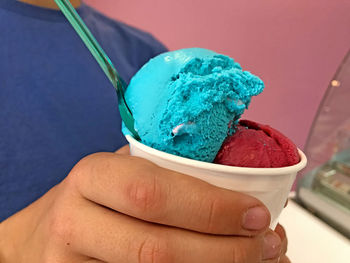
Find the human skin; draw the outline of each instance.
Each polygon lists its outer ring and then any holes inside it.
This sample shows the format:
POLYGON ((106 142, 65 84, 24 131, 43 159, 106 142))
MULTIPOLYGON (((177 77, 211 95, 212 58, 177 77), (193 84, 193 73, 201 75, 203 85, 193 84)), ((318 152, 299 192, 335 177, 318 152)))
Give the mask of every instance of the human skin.
POLYGON ((284 231, 279 226, 275 232, 267 229, 271 217, 261 202, 250 196, 216 187, 198 179, 160 167, 146 160, 128 155, 126 147, 116 153, 99 153, 88 156, 80 161, 63 181, 31 205, 3 222, 0 226, 0 261, 5 263, 44 262, 81 262, 156 263, 189 262, 193 263, 220 262, 240 263, 277 262, 280 256, 282 262, 289 262, 285 256, 286 242, 284 231))

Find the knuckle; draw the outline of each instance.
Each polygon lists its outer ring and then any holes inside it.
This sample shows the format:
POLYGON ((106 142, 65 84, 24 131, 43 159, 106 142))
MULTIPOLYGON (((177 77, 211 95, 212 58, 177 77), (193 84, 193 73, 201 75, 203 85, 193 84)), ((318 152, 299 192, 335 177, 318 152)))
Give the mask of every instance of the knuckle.
POLYGON ((164 194, 160 183, 155 174, 149 173, 148 175, 135 181, 130 182, 125 189, 126 193, 126 197, 133 207, 146 216, 146 217, 151 214, 153 215, 157 212, 162 211, 162 206, 165 204, 166 194, 164 194))
POLYGON ((81 185, 88 183, 92 184, 95 180, 94 176, 99 176, 111 170, 112 162, 112 158, 115 155, 111 153, 106 153, 100 152, 102 153, 95 153, 87 156, 81 159, 73 168, 69 173, 68 180, 79 189, 81 185))
POLYGON ((90 166, 90 162, 95 158, 92 156, 87 156, 83 158, 76 163, 73 168, 70 172, 67 178, 70 182, 73 182, 79 185, 79 184, 84 177, 84 175, 87 171, 89 166, 90 166))
POLYGON ((138 261, 138 263, 169 263, 173 262, 172 258, 171 258, 168 244, 166 239, 157 237, 149 237, 146 239, 141 243, 137 249, 138 261))
POLYGON ((110 154, 107 153, 94 153, 83 158, 76 163, 71 172, 71 174, 76 175, 78 175, 82 173, 83 172, 85 172, 97 163, 110 154))

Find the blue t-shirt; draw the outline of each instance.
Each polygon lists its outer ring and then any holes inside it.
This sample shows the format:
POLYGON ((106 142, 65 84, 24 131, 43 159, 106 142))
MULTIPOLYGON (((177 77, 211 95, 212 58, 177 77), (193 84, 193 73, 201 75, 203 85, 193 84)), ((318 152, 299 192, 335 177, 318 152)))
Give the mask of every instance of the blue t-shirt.
MULTIPOLYGON (((116 92, 88 50, 62 14, 58 11, 36 7, 12 0, 0 0, 0 222, 37 199, 65 177, 77 161, 91 153, 101 151, 114 151, 126 143, 121 131, 121 119, 118 111, 116 92)), ((110 57, 123 79, 128 83, 130 79, 140 67, 152 57, 167 49, 149 34, 119 22, 109 19, 83 3, 77 10, 103 48, 110 57)))

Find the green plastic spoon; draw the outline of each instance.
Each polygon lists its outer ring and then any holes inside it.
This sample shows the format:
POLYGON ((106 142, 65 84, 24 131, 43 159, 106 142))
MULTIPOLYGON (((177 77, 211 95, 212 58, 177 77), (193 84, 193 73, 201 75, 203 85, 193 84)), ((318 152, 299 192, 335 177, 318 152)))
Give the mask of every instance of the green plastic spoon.
POLYGON ((130 110, 125 100, 123 82, 111 61, 100 46, 95 38, 85 24, 79 15, 68 0, 54 0, 63 13, 80 37, 92 54, 111 82, 116 90, 118 98, 118 105, 122 120, 128 129, 138 141, 139 137, 134 127, 134 119, 130 110))

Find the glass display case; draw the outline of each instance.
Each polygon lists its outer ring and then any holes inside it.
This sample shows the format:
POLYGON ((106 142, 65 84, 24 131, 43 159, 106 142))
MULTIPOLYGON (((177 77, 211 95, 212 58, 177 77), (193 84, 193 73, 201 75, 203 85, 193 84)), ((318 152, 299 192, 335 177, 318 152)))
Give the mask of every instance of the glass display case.
POLYGON ((320 105, 309 134, 305 149, 305 153, 308 159, 308 164, 301 177, 298 181, 296 201, 345 235, 350 239, 350 51, 341 63, 335 77, 331 81, 327 91, 320 105))

